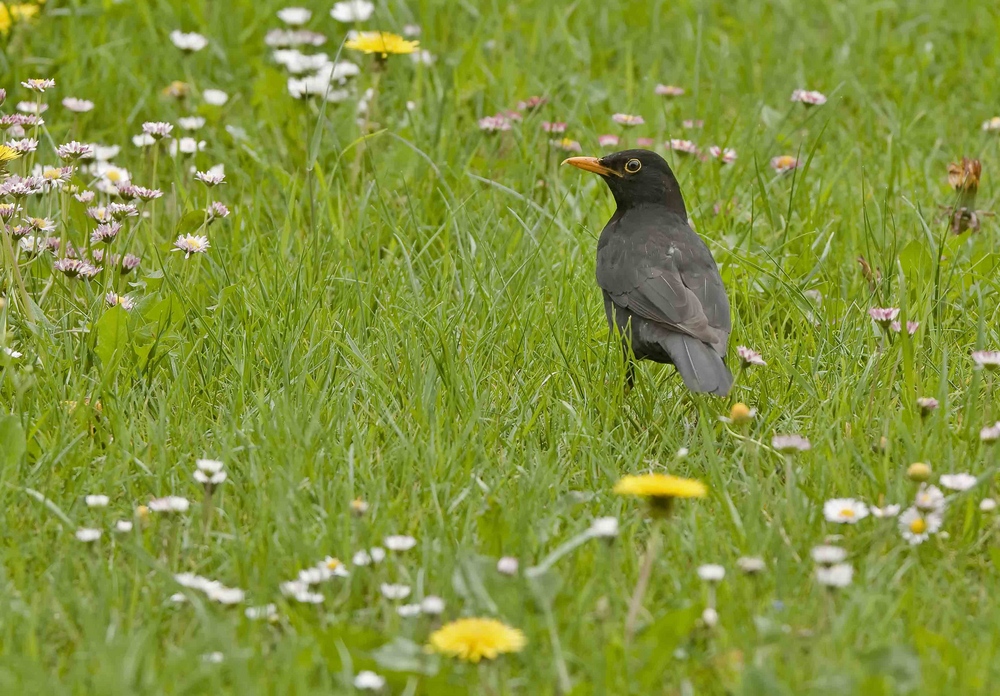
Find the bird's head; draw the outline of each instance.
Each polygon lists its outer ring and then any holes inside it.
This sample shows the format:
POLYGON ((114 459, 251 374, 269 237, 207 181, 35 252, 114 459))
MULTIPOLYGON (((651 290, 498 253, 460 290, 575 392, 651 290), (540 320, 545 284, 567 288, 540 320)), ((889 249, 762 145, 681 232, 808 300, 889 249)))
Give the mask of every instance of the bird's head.
POLYGON ((686 219, 686 210, 677 180, 666 161, 658 154, 648 150, 634 149, 614 153, 601 157, 572 157, 564 160, 563 164, 569 164, 578 168, 601 175, 611 190, 619 209, 625 210, 640 205, 662 205, 686 219))

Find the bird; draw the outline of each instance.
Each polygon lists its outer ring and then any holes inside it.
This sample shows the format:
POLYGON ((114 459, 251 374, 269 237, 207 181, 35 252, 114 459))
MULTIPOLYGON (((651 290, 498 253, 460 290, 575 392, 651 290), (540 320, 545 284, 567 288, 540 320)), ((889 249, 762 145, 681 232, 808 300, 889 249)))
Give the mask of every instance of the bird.
POLYGON ((596 277, 602 293, 609 327, 621 337, 627 365, 627 383, 630 388, 634 382, 635 359, 674 365, 687 388, 693 392, 725 396, 731 389, 734 377, 724 362, 731 328, 730 305, 718 267, 707 245, 689 225, 686 207, 677 179, 666 161, 657 153, 642 149, 632 149, 597 157, 571 157, 562 162, 601 176, 610 190, 618 207, 601 233, 597 247, 596 277))

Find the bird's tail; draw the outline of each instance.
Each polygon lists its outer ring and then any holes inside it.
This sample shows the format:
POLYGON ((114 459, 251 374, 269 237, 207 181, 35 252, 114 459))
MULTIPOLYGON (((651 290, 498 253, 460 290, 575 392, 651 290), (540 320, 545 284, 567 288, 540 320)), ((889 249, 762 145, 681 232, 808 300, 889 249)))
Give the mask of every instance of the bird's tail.
POLYGON ((694 392, 710 393, 720 396, 727 395, 733 383, 733 376, 716 351, 700 340, 683 334, 672 332, 662 339, 662 344, 671 357, 672 361, 687 387, 694 392))

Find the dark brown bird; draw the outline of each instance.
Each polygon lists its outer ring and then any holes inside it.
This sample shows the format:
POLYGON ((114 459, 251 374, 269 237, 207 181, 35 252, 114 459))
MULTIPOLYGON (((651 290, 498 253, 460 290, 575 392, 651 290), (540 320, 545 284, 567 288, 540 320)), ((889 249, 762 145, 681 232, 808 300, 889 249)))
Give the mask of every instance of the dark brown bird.
MULTIPOLYGON (((726 396, 734 380, 724 361, 731 326, 729 302, 715 260, 703 240, 690 228, 678 182, 666 161, 654 152, 638 149, 614 153, 601 158, 573 156, 563 162, 600 175, 611 190, 618 208, 602 231, 597 247, 597 281, 602 289, 609 326, 623 337, 627 359, 630 348, 635 357, 674 365, 689 390, 726 396)), ((628 378, 631 385, 635 366, 629 361, 628 378)))

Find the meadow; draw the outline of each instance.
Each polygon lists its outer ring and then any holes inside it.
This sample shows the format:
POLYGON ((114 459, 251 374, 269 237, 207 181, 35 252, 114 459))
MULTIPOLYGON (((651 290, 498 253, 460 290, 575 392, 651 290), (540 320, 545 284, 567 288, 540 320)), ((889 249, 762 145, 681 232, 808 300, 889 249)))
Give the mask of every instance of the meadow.
POLYGON ((836 0, 528 2, 429 0, 301 1, 306 13, 269 0, 54 0, 0 4, 0 220, 0 694, 901 694, 996 693, 1000 641, 995 372, 999 365, 996 181, 1000 150, 1000 11, 986 3, 836 0), (728 362, 738 381, 726 399, 690 394, 671 367, 642 362, 631 390, 594 278, 596 239, 615 205, 601 180, 558 163, 572 154, 598 155, 640 145, 663 154, 679 178, 691 221, 717 259, 733 310, 728 362), (627 477, 656 473, 687 479, 670 506, 627 494, 627 477))

